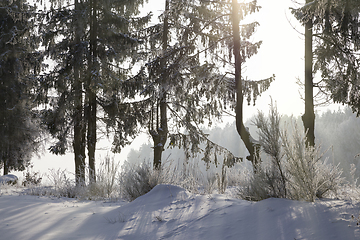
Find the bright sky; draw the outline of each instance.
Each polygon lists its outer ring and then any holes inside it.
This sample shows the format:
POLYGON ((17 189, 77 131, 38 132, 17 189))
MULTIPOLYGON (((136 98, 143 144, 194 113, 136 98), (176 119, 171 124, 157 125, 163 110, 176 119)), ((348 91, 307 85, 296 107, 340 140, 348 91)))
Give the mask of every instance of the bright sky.
MULTIPOLYGON (((258 5, 262 7, 259 12, 250 16, 260 23, 260 25, 253 37, 254 42, 262 39, 263 43, 257 55, 248 60, 243 76, 253 80, 258 80, 270 77, 274 73, 277 79, 271 85, 268 91, 263 94, 258 100, 255 106, 245 106, 244 115, 246 119, 257 113, 257 109, 267 112, 270 101, 270 96, 277 104, 279 112, 283 114, 298 116, 303 114, 304 110, 304 105, 299 91, 301 90, 297 84, 297 79, 304 80, 304 38, 301 33, 305 30, 292 15, 289 9, 291 7, 295 8, 299 6, 291 0, 278 0, 274 1, 264 0, 258 0, 258 5)), ((163 12, 165 0, 149 0, 149 2, 144 8, 147 12, 152 11, 155 16, 163 12)), ((317 111, 323 111, 329 108, 339 108, 336 106, 316 108, 317 111)), ((153 21, 157 21, 154 16, 153 21)))
MULTIPOLYGON (((258 54, 253 57, 247 62, 245 71, 243 75, 248 77, 248 79, 258 80, 263 79, 275 74, 276 80, 272 84, 268 91, 261 96, 256 103, 256 106, 245 106, 244 111, 244 115, 245 119, 249 118, 255 114, 260 110, 266 112, 269 110, 270 97, 277 103, 278 111, 282 114, 298 116, 304 113, 304 105, 300 97, 299 87, 296 83, 298 77, 303 81, 304 71, 304 37, 300 34, 304 28, 292 16, 289 7, 296 7, 292 0, 278 0, 274 1, 264 0, 258 0, 258 5, 263 7, 254 17, 260 24, 254 37, 254 41, 262 40, 263 44, 260 49, 258 54)), ((41 160, 34 160, 36 170, 39 169, 44 173, 49 168, 67 167, 72 172, 74 168, 73 155, 74 154, 70 153, 65 156, 57 157, 50 154, 41 157, 41 160)), ((145 12, 152 11, 154 16, 158 16, 163 11, 165 0, 149 0, 149 3, 144 6, 145 12)), ((116 160, 123 161, 132 147, 137 148, 144 142, 148 142, 148 137, 142 134, 132 145, 125 148, 122 153, 115 156, 116 160)), ((103 159, 111 147, 107 141, 102 141, 97 146, 108 150, 97 150, 97 159, 103 159)), ((339 107, 333 105, 328 107, 317 108, 318 111, 323 111, 329 108, 336 109, 339 107)))

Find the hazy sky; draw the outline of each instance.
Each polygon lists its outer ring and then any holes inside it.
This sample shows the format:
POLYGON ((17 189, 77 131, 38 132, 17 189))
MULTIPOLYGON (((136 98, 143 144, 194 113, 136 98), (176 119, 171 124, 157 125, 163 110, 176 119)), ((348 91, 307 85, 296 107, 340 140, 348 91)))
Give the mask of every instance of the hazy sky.
MULTIPOLYGON (((253 38, 255 42, 262 39, 263 43, 258 54, 251 58, 246 64, 246 68, 243 75, 249 79, 257 80, 269 77, 274 73, 277 79, 272 84, 268 91, 261 96, 256 103, 256 106, 245 106, 244 111, 245 120, 256 114, 258 110, 266 112, 269 110, 270 97, 277 102, 279 113, 298 116, 304 113, 304 104, 300 98, 299 87, 296 83, 297 79, 304 80, 304 38, 301 34, 304 28, 292 16, 289 7, 296 7, 292 0, 258 0, 258 5, 262 6, 260 12, 253 16, 260 24, 253 38)), ((51 167, 56 169, 60 166, 69 165, 68 169, 73 171, 73 154, 69 153, 66 157, 57 157, 47 154, 35 162, 35 167, 43 171, 51 167), (49 157, 52 160, 48 161, 49 157)), ((155 16, 159 15, 163 10, 165 0, 149 0, 149 3, 144 6, 145 12, 152 11, 155 16)), ((125 148, 122 153, 116 155, 116 160, 122 160, 126 159, 127 154, 131 147, 137 148, 141 143, 148 140, 147 136, 143 135, 130 146, 125 148)), ((101 150, 97 151, 97 159, 102 158, 106 155, 110 148, 110 144, 106 142, 98 143, 98 146, 108 150, 101 150)), ((317 108, 318 112, 328 109, 324 108, 317 108)), ((331 107, 337 109, 339 106, 331 107)), ((155 22, 157 17, 154 17, 155 22)))
MULTIPOLYGON (((297 84, 297 78, 304 80, 304 38, 302 34, 304 31, 304 27, 300 25, 296 19, 294 19, 289 8, 299 6, 292 0, 278 0, 274 1, 264 0, 258 0, 258 5, 262 7, 259 12, 250 16, 260 23, 260 25, 253 37, 254 41, 262 40, 263 42, 258 54, 249 59, 245 66, 245 70, 243 76, 253 80, 265 79, 275 73, 276 79, 271 85, 268 91, 263 94, 258 100, 255 106, 245 106, 244 113, 244 118, 249 118, 255 114, 260 110, 267 112, 270 101, 270 95, 277 104, 279 112, 283 114, 293 115, 297 116, 303 114, 304 110, 304 105, 300 95, 302 91, 297 84)), ((163 11, 165 0, 149 0, 148 4, 143 8, 147 11, 152 11, 155 17, 163 11)), ((323 111, 329 108, 335 109, 339 106, 329 106, 327 107, 319 107, 315 110, 323 111)))

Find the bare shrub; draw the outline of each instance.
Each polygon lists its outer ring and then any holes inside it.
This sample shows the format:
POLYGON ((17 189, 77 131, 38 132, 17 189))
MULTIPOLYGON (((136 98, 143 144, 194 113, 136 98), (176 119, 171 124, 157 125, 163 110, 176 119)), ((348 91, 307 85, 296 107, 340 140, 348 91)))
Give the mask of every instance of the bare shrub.
POLYGON ((81 189, 76 187, 74 182, 68 175, 69 173, 65 170, 59 170, 49 169, 49 174, 48 172, 47 177, 50 182, 50 186, 43 186, 39 184, 37 185, 30 184, 26 185, 28 187, 24 191, 24 193, 30 195, 43 196, 66 197, 70 198, 74 198, 78 196, 81 189))
POLYGON ((283 157, 285 156, 282 150, 282 143, 280 125, 280 121, 281 117, 277 111, 277 108, 271 103, 270 107, 270 111, 267 119, 262 112, 259 112, 255 119, 254 124, 258 128, 259 140, 262 149, 270 158, 271 163, 266 168, 259 172, 256 178, 261 179, 262 182, 267 185, 268 193, 269 197, 285 198, 287 197, 286 180, 283 157))
POLYGON ((269 193, 269 186, 266 175, 262 169, 259 169, 256 173, 252 172, 248 172, 245 176, 248 176, 241 183, 241 184, 238 189, 238 196, 242 199, 250 201, 258 201, 271 197, 269 193))
POLYGON ((118 183, 117 179, 120 163, 116 163, 114 159, 107 155, 101 163, 96 175, 96 182, 89 184, 86 188, 86 196, 82 196, 91 199, 95 199, 114 198, 118 197, 119 194, 117 190, 119 188, 117 184, 118 183))
POLYGON ((33 186, 41 184, 42 178, 39 172, 35 172, 31 170, 29 170, 33 168, 33 166, 32 164, 29 168, 28 166, 26 173, 22 174, 24 175, 24 180, 22 181, 22 185, 24 186, 28 186, 33 185, 33 186))
POLYGON ((122 195, 126 200, 132 201, 138 197, 144 195, 157 185, 160 184, 174 184, 194 193, 199 193, 200 184, 203 178, 196 164, 188 164, 186 163, 181 166, 174 166, 173 161, 167 161, 169 160, 163 162, 160 170, 156 170, 152 168, 152 165, 144 162, 141 164, 130 164, 125 162, 119 175, 119 183, 122 195))
POLYGON ((71 179, 68 175, 70 174, 68 171, 64 170, 60 170, 50 169, 49 171, 48 178, 50 181, 53 188, 51 192, 48 191, 46 194, 52 195, 58 197, 63 197, 74 198, 78 196, 79 196, 80 187, 76 187, 75 185, 75 181, 71 179))
POLYGON ((306 137, 304 131, 299 131, 296 124, 292 125, 291 134, 286 130, 280 129, 280 116, 275 107, 271 106, 268 118, 265 118, 264 114, 259 113, 254 122, 259 130, 259 139, 262 150, 269 156, 271 161, 266 166, 263 162, 258 171, 252 174, 244 185, 239 188, 239 194, 241 198, 257 201, 271 197, 281 198, 281 197, 300 200, 313 201, 317 198, 321 198, 326 196, 331 193, 336 195, 340 186, 342 181, 341 172, 338 167, 326 163, 320 150, 320 147, 308 147, 306 143, 306 137))
POLYGON ((320 152, 320 147, 311 147, 307 146, 305 133, 303 131, 299 131, 298 127, 294 125, 292 134, 290 136, 285 130, 282 136, 284 149, 287 161, 287 171, 289 175, 289 189, 291 192, 291 198, 300 200, 313 201, 317 198, 321 198, 331 192, 336 194, 342 182, 341 173, 337 166, 327 164, 323 158, 324 153, 320 152))
POLYGON ((158 177, 155 176, 157 175, 152 173, 154 172, 149 164, 144 163, 137 165, 133 165, 125 162, 122 170, 119 176, 119 181, 120 187, 122 191, 123 197, 128 200, 131 201, 135 200, 136 198, 145 194, 148 192, 158 184, 158 177))

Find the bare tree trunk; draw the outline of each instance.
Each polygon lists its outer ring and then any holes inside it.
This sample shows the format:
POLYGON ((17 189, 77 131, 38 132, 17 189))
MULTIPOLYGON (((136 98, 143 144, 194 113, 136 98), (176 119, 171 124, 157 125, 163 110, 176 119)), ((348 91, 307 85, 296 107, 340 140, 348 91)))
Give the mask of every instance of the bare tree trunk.
MULTIPOLYGON (((168 134, 167 117, 167 96, 166 87, 168 77, 165 71, 162 76, 162 81, 161 81, 159 101, 160 127, 157 123, 157 127, 156 131, 150 131, 154 142, 154 168, 158 170, 161 168, 162 152, 164 151, 164 147, 166 143, 168 134)), ((161 68, 164 69, 166 68, 166 63, 165 54, 167 49, 168 41, 168 18, 169 4, 169 0, 166 0, 165 5, 165 13, 163 31, 162 46, 163 54, 163 58, 161 61, 161 68)))
POLYGON ((89 112, 88 119, 88 130, 87 139, 88 143, 87 145, 88 149, 89 167, 90 172, 89 173, 89 178, 90 182, 96 182, 96 177, 95 160, 96 140, 97 137, 96 132, 96 98, 95 94, 91 91, 89 94, 89 99, 88 114, 89 112))
MULTIPOLYGON (((311 19, 305 25, 305 112, 302 118, 306 134, 307 140, 307 146, 315 146, 315 136, 314 132, 315 128, 315 115, 314 111, 313 88, 313 74, 312 70, 313 62, 312 39, 312 30, 313 24, 311 19)), ((307 0, 306 3, 312 2, 311 0, 307 0)))
POLYGON ((97 75, 97 32, 97 0, 91 0, 90 3, 91 10, 90 39, 90 57, 91 59, 90 64, 90 68, 91 72, 87 91, 88 97, 88 125, 87 142, 89 162, 89 178, 90 182, 96 182, 95 156, 96 143, 97 139, 96 130, 96 115, 97 111, 96 92, 96 83, 92 82, 95 81, 94 74, 97 75))
POLYGON ((247 156, 247 159, 252 162, 255 171, 256 170, 261 157, 259 155, 260 146, 251 136, 249 131, 245 127, 243 123, 243 85, 241 77, 241 70, 242 58, 240 54, 240 45, 241 47, 239 26, 240 22, 239 13, 239 5, 237 0, 232 0, 232 17, 233 39, 234 45, 235 67, 235 72, 236 94, 236 124, 237 130, 241 138, 250 154, 250 156, 247 156))
POLYGON ((3 171, 3 175, 5 175, 9 174, 9 167, 8 160, 5 159, 3 162, 3 169, 4 167, 3 171))
MULTIPOLYGON (((83 110, 83 92, 81 78, 80 70, 82 62, 82 53, 79 49, 81 41, 80 37, 81 33, 81 27, 77 24, 75 28, 75 44, 77 49, 75 57, 76 60, 74 66, 74 84, 75 106, 75 111, 73 115, 74 121, 74 138, 73 145, 75 160, 75 172, 76 184, 77 186, 85 184, 85 128, 83 110)), ((75 0, 75 9, 79 12, 79 4, 78 0, 75 0)))

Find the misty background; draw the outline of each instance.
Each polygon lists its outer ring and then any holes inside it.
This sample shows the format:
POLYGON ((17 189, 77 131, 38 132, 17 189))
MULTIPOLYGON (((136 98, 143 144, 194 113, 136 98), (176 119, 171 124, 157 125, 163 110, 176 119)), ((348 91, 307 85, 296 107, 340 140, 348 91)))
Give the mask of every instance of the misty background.
MULTIPOLYGON (((355 177, 360 178, 360 119, 349 108, 345 107, 334 111, 328 110, 322 113, 316 113, 316 127, 315 125, 316 144, 320 146, 325 158, 327 162, 337 165, 343 170, 343 176, 350 181, 352 177, 350 173, 353 170, 352 165, 356 167, 355 177)), ((236 131, 235 121, 227 123, 224 127, 217 127, 206 130, 211 140, 228 149, 236 156, 242 157, 248 154, 245 147, 236 131)), ((178 148, 167 148, 163 154, 165 161, 180 166, 186 161, 191 164, 199 166, 203 174, 221 173, 222 159, 219 159, 218 167, 213 164, 207 165, 200 159, 204 156, 201 154, 194 158, 186 159, 185 155, 183 150, 178 148)), ((135 164, 144 162, 150 164, 152 161, 152 155, 153 151, 151 141, 144 143, 137 149, 131 149, 127 157, 127 163, 135 164)), ((282 127, 288 129, 293 122, 302 128, 302 123, 300 115, 296 117, 283 114, 281 123, 282 127)), ((252 123, 255 118, 254 114, 245 124, 256 139, 258 138, 257 129, 252 123)), ((245 160, 233 166, 236 169, 252 169, 250 161, 245 160)), ((267 154, 262 154, 262 158, 266 162, 267 154)))
MULTIPOLYGON (((250 16, 249 20, 254 19, 261 24, 254 35, 254 40, 262 40, 263 43, 258 52, 245 64, 244 75, 254 79, 261 79, 275 73, 275 80, 264 94, 258 98, 256 106, 244 106, 244 118, 248 120, 244 124, 249 127, 252 134, 256 137, 257 129, 251 124, 257 111, 268 112, 270 100, 270 96, 276 103, 279 112, 283 115, 284 119, 289 119, 293 115, 299 126, 303 126, 300 118, 304 110, 304 103, 301 98, 302 89, 297 85, 298 80, 302 81, 304 70, 304 46, 303 27, 291 14, 289 8, 296 6, 294 2, 289 0, 279 0, 275 3, 267 0, 258 0, 258 4, 262 7, 260 11, 250 16)), ((360 164, 357 156, 360 152, 360 121, 350 109, 334 104, 317 107, 315 126, 316 143, 320 145, 329 161, 339 165, 343 170, 343 175, 350 179, 351 163, 357 167, 356 176, 360 178, 360 164)), ((98 166, 108 154, 122 164, 126 161, 130 163, 151 162, 153 151, 149 135, 145 131, 135 139, 131 145, 125 147, 119 155, 110 153, 110 143, 106 140, 99 140, 96 150, 97 164, 98 166)), ((210 134, 210 139, 231 151, 236 156, 245 157, 247 152, 238 134, 232 117, 226 117, 212 129, 207 129, 206 132, 210 134)), ((58 169, 65 169, 74 173, 74 157, 71 151, 62 156, 58 156, 48 153, 47 147, 52 139, 47 139, 43 153, 33 158, 33 170, 45 173, 51 168, 58 169)), ((167 148, 163 154, 164 161, 171 161, 180 166, 185 161, 199 165, 205 173, 206 167, 201 160, 201 155, 195 158, 186 159, 183 150, 176 148, 167 148)), ((143 6, 143 12, 153 12, 152 22, 155 23, 159 14, 164 10, 164 1, 156 1, 152 0, 143 6)), ((237 164, 236 168, 250 168, 251 164, 246 159, 243 163, 237 164)), ((221 171, 221 166, 210 165, 208 171, 221 171)), ((16 173, 19 177, 23 173, 16 173)))

